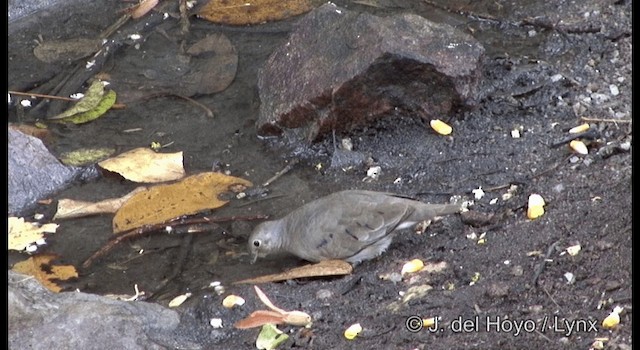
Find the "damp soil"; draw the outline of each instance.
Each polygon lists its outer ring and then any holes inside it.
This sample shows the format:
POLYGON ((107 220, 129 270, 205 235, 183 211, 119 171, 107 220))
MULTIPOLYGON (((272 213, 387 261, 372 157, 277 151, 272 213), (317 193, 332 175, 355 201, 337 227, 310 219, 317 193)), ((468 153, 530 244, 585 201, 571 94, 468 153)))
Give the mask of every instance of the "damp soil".
MULTIPOLYGON (((354 151, 370 160, 363 164, 331 166, 336 145, 331 137, 311 145, 291 145, 280 139, 258 139, 254 126, 259 106, 256 88, 258 70, 276 46, 284 43, 295 19, 249 27, 227 27, 192 19, 191 32, 182 39, 192 42, 210 32, 226 34, 239 53, 236 80, 223 92, 194 97, 215 112, 211 119, 196 105, 168 96, 139 101, 84 126, 58 128, 47 145, 54 154, 85 147, 116 147, 120 152, 158 142, 171 145, 164 151, 183 151, 189 175, 218 168, 260 184, 294 161, 292 169, 268 186, 269 196, 261 200, 233 200, 214 214, 221 217, 266 214, 276 218, 311 200, 341 189, 364 189, 397 192, 431 202, 447 202, 453 195, 475 200, 472 211, 494 217, 489 223, 472 225, 457 214, 431 224, 424 234, 402 233, 382 257, 358 265, 349 276, 298 279, 260 286, 280 308, 302 310, 314 317, 311 328, 280 326, 291 338, 279 348, 348 349, 504 348, 522 349, 559 348, 588 349, 597 338, 605 337, 607 349, 626 349, 632 347, 632 244, 631 75, 631 1, 544 2, 527 1, 517 6, 500 2, 416 2, 396 0, 375 3, 337 2, 344 7, 383 15, 411 11, 432 20, 446 22, 474 35, 487 49, 477 106, 447 118, 454 131, 448 138, 432 132, 427 121, 399 112, 366 127, 336 135, 337 142, 350 137, 354 151), (590 154, 578 155, 567 146, 568 129, 586 121, 581 117, 592 118, 593 133, 584 138, 590 154), (420 272, 395 282, 380 277, 400 270, 404 263, 418 257, 429 264, 446 263, 440 272, 420 272), (545 215, 532 221, 526 217, 527 200, 531 193, 541 194, 546 200, 545 215), (411 331, 406 327, 414 317, 439 317, 438 329, 411 331), (605 331, 600 323, 616 305, 624 307, 619 328, 605 331), (355 340, 345 340, 342 331, 355 322, 365 329, 355 340), (381 166, 379 178, 365 179, 370 166, 381 166), (566 247, 581 245, 578 255, 567 254, 566 247), (486 193, 481 199, 473 198, 479 187, 486 193), (137 134, 122 131, 139 127, 137 134)), ((246 240, 256 221, 229 221, 213 231, 187 235, 160 233, 125 242, 88 268, 65 287, 98 294, 132 294, 134 284, 153 296, 147 301, 166 305, 176 295, 191 291, 193 295, 181 308, 181 334, 206 348, 253 349, 259 329, 237 330, 230 325, 262 306, 250 285, 233 284, 237 280, 286 270, 306 263, 290 256, 271 257, 251 266, 246 255, 246 240), (208 285, 219 280, 227 293, 242 295, 247 301, 244 307, 228 310, 221 306, 222 297, 208 285), (211 329, 210 318, 222 317, 225 328, 211 329)), ((33 14, 9 25, 9 88, 26 91, 45 83, 67 67, 45 64, 32 57, 33 41, 41 34, 44 40, 96 34, 118 18, 112 1, 97 1, 57 15, 57 9, 33 14)), ((60 262, 78 266, 111 238, 111 216, 99 216, 63 221, 57 233, 50 238, 45 250, 60 255, 60 262)), ((137 186, 111 175, 71 186, 54 197, 96 200, 124 195, 137 186)), ((116 63, 144 50, 145 43, 122 46, 104 67, 135 78, 140 72, 116 63)), ((179 25, 175 19, 159 25, 153 34, 177 41, 179 25)), ((43 118, 42 111, 23 115, 11 107, 9 120, 43 118)), ((35 210, 51 215, 55 203, 35 210)))

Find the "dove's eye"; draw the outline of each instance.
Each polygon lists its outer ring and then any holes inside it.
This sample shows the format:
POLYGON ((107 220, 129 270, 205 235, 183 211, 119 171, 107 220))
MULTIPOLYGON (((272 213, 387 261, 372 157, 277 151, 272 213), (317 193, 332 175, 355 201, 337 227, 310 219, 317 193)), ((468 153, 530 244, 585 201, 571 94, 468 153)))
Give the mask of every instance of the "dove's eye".
POLYGON ((254 240, 253 243, 254 247, 260 247, 261 243, 260 240, 254 240))

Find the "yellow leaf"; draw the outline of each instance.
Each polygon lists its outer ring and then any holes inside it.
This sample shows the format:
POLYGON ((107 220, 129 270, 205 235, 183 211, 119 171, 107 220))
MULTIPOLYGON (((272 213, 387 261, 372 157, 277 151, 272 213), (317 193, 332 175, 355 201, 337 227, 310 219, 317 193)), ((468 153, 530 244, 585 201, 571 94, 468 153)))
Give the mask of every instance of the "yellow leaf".
POLYGON ((314 8, 309 0, 254 0, 250 1, 242 0, 211 0, 197 12, 197 16, 211 22, 218 23, 236 25, 256 24, 284 19, 305 13, 314 8))
POLYGON ((146 225, 160 224, 184 215, 191 215, 206 210, 214 209, 225 205, 228 201, 217 197, 222 193, 230 191, 239 192, 252 185, 248 180, 213 172, 209 172, 188 177, 175 184, 159 185, 136 194, 119 209, 113 220, 113 229, 115 234, 146 225))
POLYGON ((15 264, 12 270, 25 274, 33 276, 44 286, 48 289, 54 292, 59 292, 63 289, 54 282, 56 280, 69 280, 67 279, 78 277, 75 267, 71 265, 51 265, 51 262, 58 257, 52 254, 42 254, 40 255, 34 256, 24 261, 15 264))
POLYGON ((25 222, 24 218, 10 217, 8 219, 8 249, 20 251, 24 250, 29 246, 44 238, 44 233, 54 233, 59 225, 51 223, 50 224, 40 225, 36 223, 25 222))
POLYGON ((175 180, 182 178, 185 174, 183 166, 183 152, 169 153, 157 153, 145 147, 141 147, 121 154, 115 157, 107 159, 98 163, 99 166, 109 171, 118 173, 130 181, 146 183, 156 183, 175 180))

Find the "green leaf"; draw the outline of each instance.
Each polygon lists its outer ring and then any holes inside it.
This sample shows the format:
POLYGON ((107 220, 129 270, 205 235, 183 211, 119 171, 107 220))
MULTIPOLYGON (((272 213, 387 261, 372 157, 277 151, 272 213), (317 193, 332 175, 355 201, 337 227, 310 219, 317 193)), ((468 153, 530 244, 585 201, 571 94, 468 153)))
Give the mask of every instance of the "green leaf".
POLYGON ((289 336, 278 329, 274 324, 270 324, 263 325, 256 341, 256 345, 257 349, 271 350, 275 349, 289 338, 289 336))
POLYGON ((99 101, 97 106, 93 109, 85 112, 70 116, 63 119, 57 120, 57 122, 70 122, 76 124, 81 124, 89 122, 96 119, 101 116, 109 110, 115 103, 116 99, 116 95, 115 91, 111 90, 99 101))
POLYGON ((115 149, 109 148, 96 148, 92 149, 88 148, 89 149, 81 149, 69 152, 64 153, 60 156, 60 160, 63 164, 67 165, 76 166, 82 166, 95 163, 108 157, 115 153, 115 149))
POLYGON ((79 100, 69 109, 49 119, 54 120, 63 119, 80 113, 87 112, 93 110, 100 104, 103 99, 104 93, 104 83, 99 80, 95 80, 89 87, 85 93, 85 96, 79 100))

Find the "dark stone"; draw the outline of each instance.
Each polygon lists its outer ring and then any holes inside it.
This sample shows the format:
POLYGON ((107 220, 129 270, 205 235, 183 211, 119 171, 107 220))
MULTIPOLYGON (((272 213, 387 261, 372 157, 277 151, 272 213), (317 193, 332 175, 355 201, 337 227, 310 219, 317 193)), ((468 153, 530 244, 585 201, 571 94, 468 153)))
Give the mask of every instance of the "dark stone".
POLYGON ((80 168, 66 166, 61 163, 50 153, 40 139, 25 134, 9 127, 8 134, 8 214, 17 215, 27 210, 34 205, 37 200, 47 197, 60 190, 72 181, 80 172, 80 168))
POLYGON ((448 25, 431 22, 419 16, 407 14, 381 18, 369 14, 352 12, 330 4, 325 4, 311 12, 299 21, 286 43, 274 51, 260 73, 258 84, 261 103, 259 118, 257 122, 258 133, 263 136, 281 135, 286 132, 292 134, 294 140, 318 140, 331 131, 346 131, 398 111, 426 118, 444 119, 458 108, 473 105, 480 74, 480 69, 484 48, 472 37, 448 25))
POLYGON ((153 303, 123 301, 101 296, 78 292, 53 293, 43 287, 32 277, 20 274, 8 270, 8 349, 15 349, 199 349, 203 348, 177 333, 180 321, 179 315, 174 311, 153 303))

